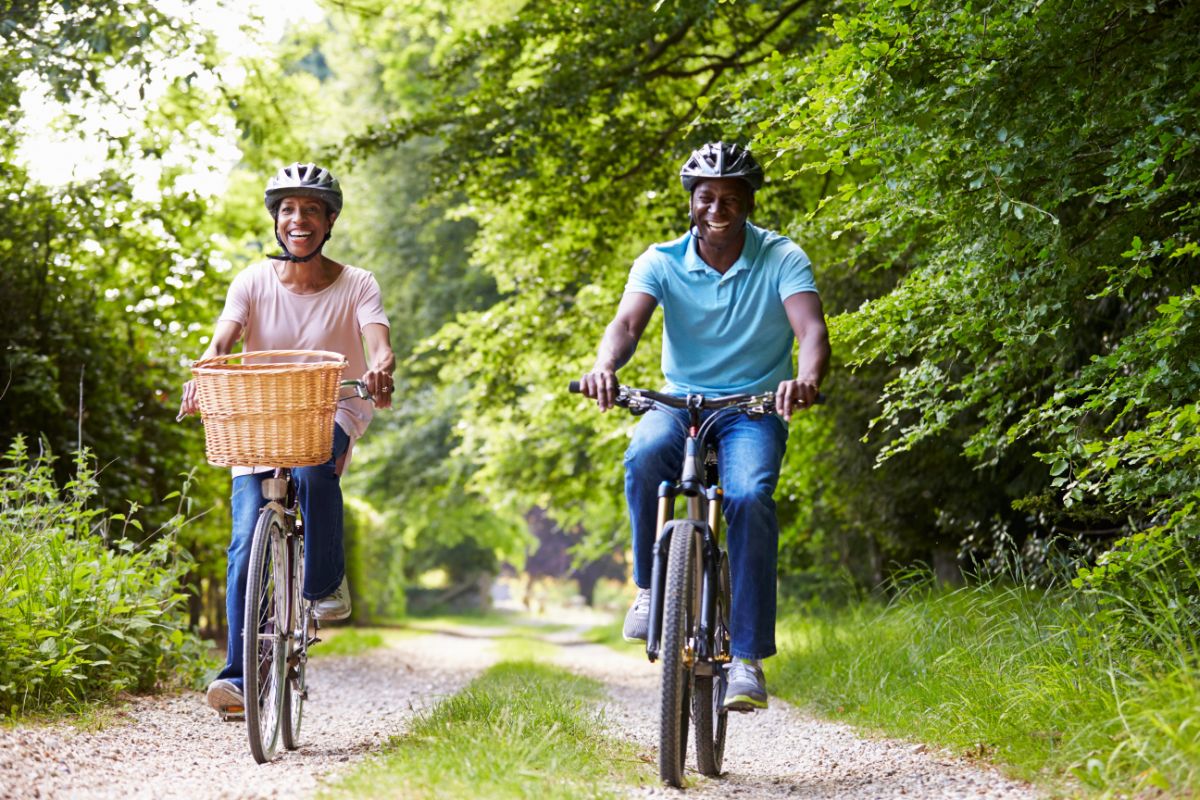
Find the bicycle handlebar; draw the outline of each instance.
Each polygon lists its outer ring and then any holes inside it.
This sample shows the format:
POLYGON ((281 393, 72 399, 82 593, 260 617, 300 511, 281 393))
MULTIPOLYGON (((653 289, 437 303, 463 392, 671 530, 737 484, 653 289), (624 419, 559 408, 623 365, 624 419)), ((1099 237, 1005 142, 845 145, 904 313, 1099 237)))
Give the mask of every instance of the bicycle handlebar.
MULTIPOLYGON (((771 391, 758 394, 739 394, 708 398, 701 395, 691 395, 682 397, 649 390, 619 385, 616 400, 617 405, 639 411, 649 410, 649 404, 657 403, 676 408, 689 408, 689 398, 699 398, 698 404, 701 409, 719 409, 739 406, 747 408, 754 408, 762 413, 774 413, 775 403, 775 393, 771 391)), ((581 393, 580 381, 570 381, 568 388, 570 393, 581 393)), ((824 404, 826 400, 824 393, 818 393, 815 404, 824 404)))
MULTIPOLYGON (((373 395, 367 391, 365 382, 361 380, 344 380, 339 383, 339 388, 344 387, 352 387, 356 390, 353 396, 361 399, 374 400, 373 395)), ((343 398, 339 397, 338 402, 345 400, 352 398, 348 397, 343 398)))

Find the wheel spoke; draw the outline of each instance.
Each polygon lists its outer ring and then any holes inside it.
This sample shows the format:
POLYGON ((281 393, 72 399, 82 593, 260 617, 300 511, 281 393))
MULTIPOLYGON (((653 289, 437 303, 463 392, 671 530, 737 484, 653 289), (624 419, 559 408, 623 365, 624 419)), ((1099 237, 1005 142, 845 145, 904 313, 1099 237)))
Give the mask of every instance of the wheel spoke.
POLYGON ((247 731, 251 752, 258 763, 269 761, 275 753, 279 739, 288 634, 284 617, 287 600, 280 594, 286 586, 285 570, 287 561, 282 548, 286 538, 286 521, 274 506, 266 506, 261 513, 253 536, 247 580, 243 680, 246 697, 255 699, 246 706, 247 731))

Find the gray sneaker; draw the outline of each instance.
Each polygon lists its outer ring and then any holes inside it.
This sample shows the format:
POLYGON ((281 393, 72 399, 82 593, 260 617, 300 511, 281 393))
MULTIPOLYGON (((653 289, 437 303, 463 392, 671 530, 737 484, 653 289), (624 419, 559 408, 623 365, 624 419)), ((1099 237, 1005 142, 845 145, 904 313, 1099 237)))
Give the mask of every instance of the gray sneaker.
POLYGON ((234 681, 227 679, 218 679, 211 682, 207 688, 206 697, 208 705, 218 712, 223 720, 241 718, 244 713, 245 700, 243 691, 234 681))
POLYGON ((351 613, 351 599, 347 580, 345 575, 336 590, 331 594, 313 602, 313 609, 315 618, 320 621, 332 621, 343 620, 349 617, 351 613))
POLYGON ((760 664, 756 662, 748 662, 735 658, 727 667, 727 686, 723 706, 725 710, 748 712, 760 709, 766 709, 768 705, 764 674, 760 664))
POLYGON ((624 620, 623 633, 624 640, 628 642, 646 641, 648 637, 650 590, 640 588, 624 620))

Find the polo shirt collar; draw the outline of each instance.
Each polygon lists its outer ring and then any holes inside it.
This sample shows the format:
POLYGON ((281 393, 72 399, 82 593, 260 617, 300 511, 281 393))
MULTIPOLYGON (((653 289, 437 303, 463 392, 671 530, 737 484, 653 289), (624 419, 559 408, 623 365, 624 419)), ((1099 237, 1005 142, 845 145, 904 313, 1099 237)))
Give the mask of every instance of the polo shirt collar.
MULTIPOLYGON (((755 228, 748 220, 745 227, 746 234, 742 251, 737 260, 721 277, 723 281, 742 271, 749 269, 757 258, 760 244, 759 237, 755 235, 755 228)), ((698 272, 713 269, 700 256, 698 250, 698 241, 693 233, 689 232, 687 249, 683 261, 685 267, 688 272, 698 272)))

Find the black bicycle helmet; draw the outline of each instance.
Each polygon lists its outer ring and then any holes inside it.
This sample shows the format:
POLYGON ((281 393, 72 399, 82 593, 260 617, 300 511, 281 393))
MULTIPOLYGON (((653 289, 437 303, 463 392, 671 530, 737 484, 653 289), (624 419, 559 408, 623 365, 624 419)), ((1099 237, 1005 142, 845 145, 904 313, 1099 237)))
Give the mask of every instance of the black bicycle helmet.
POLYGON ((339 213, 343 205, 343 196, 338 182, 329 171, 312 163, 302 164, 297 162, 282 168, 268 181, 264 198, 265 204, 272 217, 277 217, 279 205, 286 196, 303 196, 319 198, 325 202, 330 213, 339 213))
POLYGON ((764 178, 763 170, 748 150, 736 144, 727 144, 723 142, 707 143, 692 153, 680 170, 680 178, 684 189, 690 193, 698 182, 706 179, 719 178, 741 178, 755 191, 763 186, 764 178))

